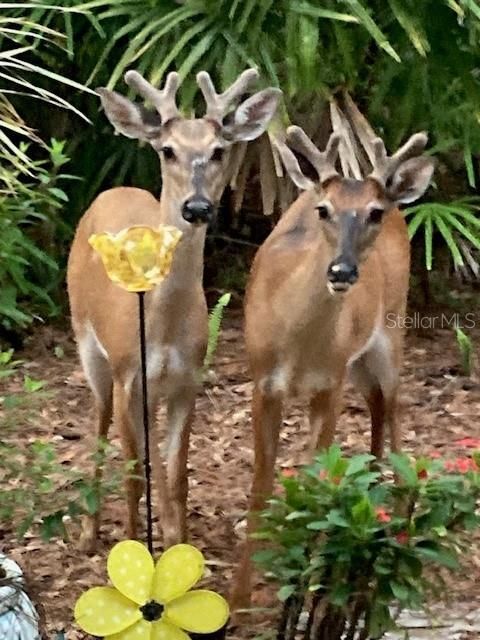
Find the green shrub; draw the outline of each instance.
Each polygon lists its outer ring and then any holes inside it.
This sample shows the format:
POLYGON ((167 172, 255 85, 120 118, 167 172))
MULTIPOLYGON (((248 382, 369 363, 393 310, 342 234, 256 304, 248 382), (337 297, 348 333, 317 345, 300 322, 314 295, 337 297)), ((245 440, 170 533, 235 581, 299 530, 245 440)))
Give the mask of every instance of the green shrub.
MULTIPOLYGON (((297 1, 247 0, 117 0, 67 0, 54 10, 52 0, 39 0, 4 9, 7 16, 58 30, 53 42, 41 42, 38 31, 27 43, 35 48, 27 54, 35 57, 38 67, 47 66, 64 76, 75 77, 91 87, 108 85, 125 92, 122 76, 126 69, 136 68, 155 82, 161 82, 168 70, 177 69, 186 80, 178 96, 186 112, 199 100, 194 74, 202 68, 211 72, 218 86, 224 86, 247 66, 258 66, 264 81, 282 87, 289 116, 314 135, 322 127, 325 104, 337 91, 346 88, 376 129, 385 137, 389 148, 396 148, 413 130, 428 129, 436 152, 458 151, 464 159, 465 177, 471 186, 475 186, 474 159, 480 152, 480 130, 477 123, 480 100, 477 72, 480 7, 478 0, 352 0, 297 1)), ((94 122, 94 127, 81 127, 73 113, 67 115, 63 136, 69 138, 78 173, 86 178, 85 190, 74 192, 76 217, 100 189, 116 184, 135 184, 158 190, 160 184, 156 154, 132 142, 113 137, 111 127, 98 109, 98 100, 85 93, 75 95, 71 89, 68 98, 94 122)), ((42 118, 41 129, 45 137, 59 134, 51 129, 51 118, 42 118)), ((48 88, 69 90, 47 78, 48 88)))
POLYGON ((339 447, 335 446, 297 473, 292 470, 281 481, 283 491, 271 499, 268 508, 262 515, 262 525, 257 537, 270 542, 270 547, 256 554, 256 560, 269 576, 280 584, 279 598, 286 603, 279 637, 294 638, 299 612, 307 606, 312 614, 304 637, 338 640, 345 634, 350 640, 363 627, 358 638, 379 638, 395 625, 393 604, 400 610, 405 607, 420 608, 429 590, 442 583, 440 577, 427 567, 446 567, 453 570, 458 567, 459 534, 480 525, 478 510, 480 491, 479 456, 444 462, 423 458, 413 461, 404 455, 390 455, 390 465, 374 471, 372 455, 358 455, 349 459, 342 456, 339 447), (320 618, 320 629, 312 630, 314 610, 320 618), (401 484, 392 483, 392 470, 399 476, 401 484))
MULTIPOLYGON (((4 186, 0 191, 0 324, 8 329, 22 328, 31 323, 35 315, 54 315, 59 311, 54 299, 58 284, 62 277, 57 264, 64 251, 62 241, 70 233, 62 221, 62 213, 68 199, 64 191, 57 185, 72 176, 59 173, 60 169, 69 160, 63 153, 65 143, 52 140, 49 149, 49 160, 34 161, 30 166, 31 176, 28 180, 22 177, 19 169, 4 168, 1 174, 4 186)), ((22 150, 27 151, 26 145, 21 145, 22 150)))
MULTIPOLYGON (((94 514, 98 509, 102 498, 108 494, 117 493, 125 473, 131 473, 132 464, 128 463, 122 469, 112 464, 117 449, 105 442, 99 442, 95 452, 89 458, 90 466, 99 461, 107 470, 101 481, 70 464, 64 464, 60 459, 52 443, 37 439, 26 443, 19 443, 16 436, 19 426, 28 430, 34 426, 36 418, 47 400, 52 396, 45 380, 36 380, 25 374, 20 391, 0 396, 0 431, 2 435, 0 443, 0 524, 13 530, 20 539, 28 530, 36 529, 46 541, 54 536, 68 537, 67 522, 83 514, 94 514)), ((24 361, 14 359, 13 350, 0 351, 0 380, 20 376, 20 366, 24 361)))
POLYGON ((76 468, 61 463, 53 445, 48 442, 36 440, 26 445, 18 445, 4 441, 0 442, 0 522, 5 527, 14 528, 16 535, 20 538, 33 529, 38 531, 44 540, 48 540, 55 536, 68 538, 68 527, 66 523, 84 514, 93 514, 97 512, 102 499, 106 495, 118 492, 124 476, 120 469, 114 470, 111 463, 117 450, 105 443, 101 443, 96 453, 90 457, 91 464, 98 458, 108 470, 106 477, 100 482, 76 468))

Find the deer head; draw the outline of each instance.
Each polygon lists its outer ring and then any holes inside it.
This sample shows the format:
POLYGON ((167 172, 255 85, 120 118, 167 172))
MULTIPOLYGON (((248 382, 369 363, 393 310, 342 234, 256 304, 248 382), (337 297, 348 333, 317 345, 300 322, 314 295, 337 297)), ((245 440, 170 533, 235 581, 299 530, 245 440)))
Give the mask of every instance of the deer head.
POLYGON ((421 155, 427 143, 427 136, 424 132, 415 134, 389 158, 383 141, 379 138, 373 140, 374 158, 372 171, 363 181, 341 177, 335 167, 338 156, 340 137, 336 134, 331 135, 325 150, 321 153, 300 127, 292 126, 287 131, 286 143, 277 139, 275 144, 287 172, 300 190, 314 190, 319 228, 323 233, 331 252, 331 259, 327 271, 327 285, 331 293, 347 291, 358 279, 358 269, 368 250, 372 246, 386 216, 400 205, 413 202, 422 196, 428 187, 433 176, 434 164, 432 159, 421 155), (304 175, 292 149, 298 152, 313 166, 318 176, 318 181, 313 181, 304 175))
POLYGON ((107 117, 117 131, 128 137, 148 141, 160 156, 163 182, 162 195, 179 214, 175 222, 184 228, 187 224, 202 225, 212 220, 217 205, 228 179, 229 152, 234 143, 254 140, 264 132, 275 112, 281 91, 274 88, 268 88, 256 93, 238 105, 242 97, 252 82, 258 78, 256 70, 250 69, 243 72, 233 84, 223 94, 217 94, 209 74, 203 70, 197 76, 197 82, 205 99, 207 108, 204 117, 189 119, 182 117, 176 105, 176 94, 179 84, 179 76, 174 71, 168 75, 163 90, 156 89, 136 71, 128 71, 125 76, 126 83, 155 107, 155 112, 149 111, 142 105, 133 102, 118 93, 102 88, 97 89, 107 117))

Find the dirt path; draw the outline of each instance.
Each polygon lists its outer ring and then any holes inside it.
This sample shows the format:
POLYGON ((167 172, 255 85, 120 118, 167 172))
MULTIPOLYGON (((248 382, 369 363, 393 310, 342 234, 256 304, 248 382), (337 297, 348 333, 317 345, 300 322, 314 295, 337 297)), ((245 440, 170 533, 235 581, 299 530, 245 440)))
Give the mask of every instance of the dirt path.
MULTIPOLYGON (((244 522, 252 459, 250 421, 250 399, 252 387, 246 368, 239 318, 236 314, 225 322, 216 359, 217 383, 205 390, 199 399, 190 458, 189 528, 192 542, 206 553, 212 574, 209 580, 218 590, 227 593, 240 540, 244 534, 244 522)), ((443 455, 459 455, 465 452, 454 443, 465 436, 480 437, 480 385, 456 377, 458 357, 452 331, 433 332, 428 337, 408 336, 402 391, 404 447, 415 454, 437 451, 443 455)), ((76 550, 74 544, 55 540, 45 544, 37 536, 29 536, 20 544, 8 528, 0 532, 1 546, 21 563, 38 587, 46 615, 49 637, 53 637, 53 630, 65 630, 67 639, 76 640, 85 637, 70 626, 73 601, 85 587, 105 583, 105 556, 112 544, 123 537, 124 504, 120 498, 109 499, 104 507, 99 553, 89 558, 76 550)), ((23 428, 19 423, 15 439, 25 443, 37 438, 54 441, 64 464, 81 466, 88 454, 92 419, 91 398, 77 360, 73 343, 68 335, 47 330, 22 356, 26 362, 22 372, 48 381, 48 388, 56 393, 42 406, 31 427, 23 428), (61 346, 65 355, 60 359, 54 355, 54 348, 61 346)), ((369 444, 368 422, 361 398, 348 390, 337 438, 349 452, 366 451, 369 444)), ((464 609, 463 616, 480 608, 480 594, 474 585, 480 581, 480 557, 478 541, 466 561, 466 570, 448 578, 450 602, 461 602, 464 609)), ((289 467, 298 460, 306 442, 306 431, 301 406, 291 406, 288 412, 281 438, 280 465, 289 467)), ((261 586, 254 595, 258 605, 270 602, 271 590, 261 586)), ((17 378, 10 378, 7 393, 16 391, 17 378)), ((480 638, 480 633, 474 633, 455 637, 480 638)), ((476 344, 480 344, 480 335, 476 335, 476 344)))

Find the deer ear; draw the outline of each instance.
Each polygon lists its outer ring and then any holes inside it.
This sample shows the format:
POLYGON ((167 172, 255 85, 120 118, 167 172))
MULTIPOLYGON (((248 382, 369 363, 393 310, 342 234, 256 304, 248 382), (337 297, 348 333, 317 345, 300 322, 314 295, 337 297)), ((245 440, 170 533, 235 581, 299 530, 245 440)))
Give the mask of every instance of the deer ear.
POLYGON ((279 99, 282 93, 279 89, 269 88, 255 94, 240 104, 234 113, 233 121, 229 124, 225 124, 222 131, 224 138, 232 142, 247 142, 258 138, 266 129, 275 114, 278 105, 279 99))
POLYGON ((161 119, 159 114, 155 112, 150 112, 141 105, 136 104, 118 93, 99 87, 96 91, 100 97, 103 108, 108 119, 114 127, 116 131, 127 137, 148 141, 158 136, 161 130, 161 119))
POLYGON ((435 165, 433 159, 425 157, 416 157, 402 163, 393 175, 390 183, 387 187, 387 196, 394 202, 401 204, 406 204, 414 202, 423 195, 429 186, 433 175, 435 165))

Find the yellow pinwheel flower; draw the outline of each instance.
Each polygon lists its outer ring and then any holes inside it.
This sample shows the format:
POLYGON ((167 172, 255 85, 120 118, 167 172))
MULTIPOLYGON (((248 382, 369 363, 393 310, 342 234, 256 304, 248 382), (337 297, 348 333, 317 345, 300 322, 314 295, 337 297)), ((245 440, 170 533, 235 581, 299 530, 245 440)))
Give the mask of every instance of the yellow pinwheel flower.
POLYGON ((156 565, 151 555, 142 543, 128 539, 119 543, 112 548, 107 561, 107 572, 114 587, 95 587, 84 593, 77 601, 74 614, 77 623, 86 633, 114 640, 190 640, 185 632, 198 633, 212 633, 222 628, 227 622, 229 615, 228 605, 224 598, 214 592, 206 590, 189 591, 200 579, 204 572, 204 558, 200 551, 190 545, 180 544, 172 547, 162 554, 156 565))
POLYGON ((128 291, 135 292, 149 291, 165 279, 169 273, 175 249, 183 232, 173 226, 161 225, 158 229, 144 226, 133 226, 122 230, 116 234, 106 233, 93 234, 89 239, 89 243, 100 255, 108 275, 112 281, 128 291))

